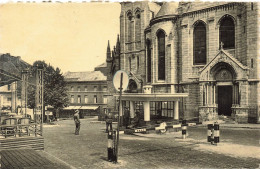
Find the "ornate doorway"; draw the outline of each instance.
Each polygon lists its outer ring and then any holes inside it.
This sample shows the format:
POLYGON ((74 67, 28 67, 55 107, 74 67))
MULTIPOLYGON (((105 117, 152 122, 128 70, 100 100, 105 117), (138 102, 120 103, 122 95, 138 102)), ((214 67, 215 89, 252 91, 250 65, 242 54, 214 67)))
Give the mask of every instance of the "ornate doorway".
POLYGON ((232 103, 232 86, 218 86, 218 115, 231 116, 232 110, 231 111, 232 103))

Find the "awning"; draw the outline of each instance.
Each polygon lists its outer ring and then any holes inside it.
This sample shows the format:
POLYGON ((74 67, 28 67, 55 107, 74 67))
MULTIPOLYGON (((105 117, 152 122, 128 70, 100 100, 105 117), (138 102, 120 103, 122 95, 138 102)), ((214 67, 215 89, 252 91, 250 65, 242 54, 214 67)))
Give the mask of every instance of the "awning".
POLYGON ((71 110, 80 109, 81 106, 71 106, 64 108, 64 110, 71 110))
POLYGON ((100 106, 70 106, 63 109, 66 110, 73 110, 77 109, 86 110, 95 110, 100 106))
POLYGON ((81 106, 80 109, 94 110, 95 110, 100 106, 81 106))

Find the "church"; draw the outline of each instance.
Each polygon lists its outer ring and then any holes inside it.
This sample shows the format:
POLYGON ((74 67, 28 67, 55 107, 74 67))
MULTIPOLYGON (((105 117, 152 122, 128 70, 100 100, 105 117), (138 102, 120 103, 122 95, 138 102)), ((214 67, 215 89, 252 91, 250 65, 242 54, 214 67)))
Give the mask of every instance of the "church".
POLYGON ((227 119, 239 123, 259 123, 260 107, 260 28, 260 3, 256 2, 165 2, 161 3, 143 1, 141 2, 121 2, 120 27, 120 34, 117 38, 117 45, 110 50, 109 43, 107 50, 107 69, 106 73, 109 92, 108 105, 110 111, 123 110, 117 107, 118 94, 113 88, 112 78, 117 70, 125 70, 130 76, 128 90, 123 93, 123 105, 130 108, 131 119, 134 115, 133 112, 139 111, 144 113, 144 121, 148 122, 154 118, 163 117, 178 120, 184 119, 199 122, 213 121, 221 119, 227 119))

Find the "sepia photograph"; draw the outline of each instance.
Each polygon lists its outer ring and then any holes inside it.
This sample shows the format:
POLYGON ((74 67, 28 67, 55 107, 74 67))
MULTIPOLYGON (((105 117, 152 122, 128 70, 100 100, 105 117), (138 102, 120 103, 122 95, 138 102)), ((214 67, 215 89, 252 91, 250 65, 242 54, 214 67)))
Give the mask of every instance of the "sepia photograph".
POLYGON ((256 1, 104 1, 27 0, 6 1, 0 2, 0 169, 123 169, 228 168, 260 168, 260 2, 256 1))

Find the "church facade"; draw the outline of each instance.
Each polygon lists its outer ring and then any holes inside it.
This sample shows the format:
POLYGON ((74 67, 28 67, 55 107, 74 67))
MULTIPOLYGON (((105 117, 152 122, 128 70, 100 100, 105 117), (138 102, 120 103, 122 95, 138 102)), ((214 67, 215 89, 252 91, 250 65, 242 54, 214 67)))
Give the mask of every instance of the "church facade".
MULTIPOLYGON (((116 45, 111 53, 108 45, 107 59, 108 85, 112 88, 112 78, 114 73, 119 69, 124 70, 130 75, 130 79, 127 93, 142 93, 144 86, 150 85, 152 88, 152 93, 188 93, 188 97, 181 99, 179 105, 179 116, 183 119, 195 119, 200 122, 216 120, 222 117, 226 117, 240 123, 258 123, 260 111, 260 42, 260 22, 260 3, 256 2, 215 2, 211 3, 197 2, 166 2, 162 3, 146 2, 121 2, 120 27, 120 36, 116 45)), ((158 103, 154 103, 150 105, 150 110, 157 109, 163 109, 162 105, 155 105, 158 103)), ((110 105, 116 105, 116 99, 112 96, 115 91, 111 91, 111 99, 113 103, 110 105)))

